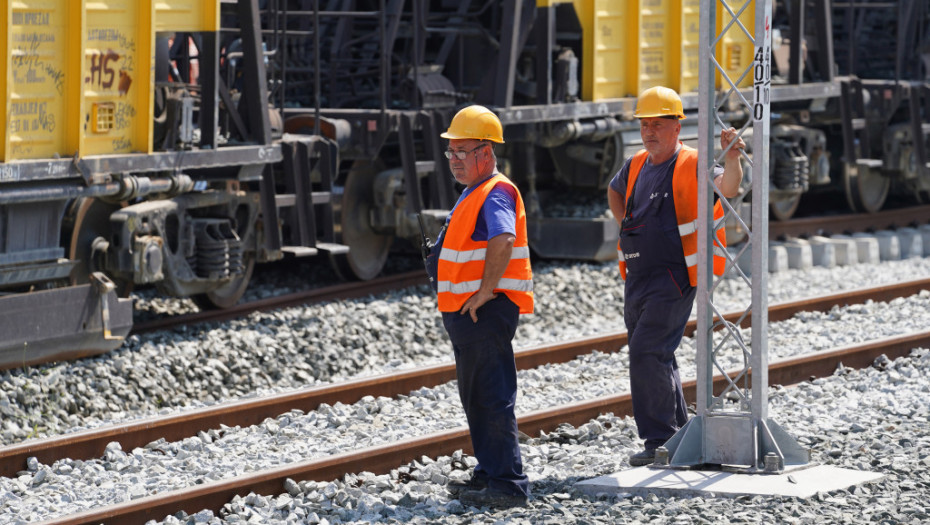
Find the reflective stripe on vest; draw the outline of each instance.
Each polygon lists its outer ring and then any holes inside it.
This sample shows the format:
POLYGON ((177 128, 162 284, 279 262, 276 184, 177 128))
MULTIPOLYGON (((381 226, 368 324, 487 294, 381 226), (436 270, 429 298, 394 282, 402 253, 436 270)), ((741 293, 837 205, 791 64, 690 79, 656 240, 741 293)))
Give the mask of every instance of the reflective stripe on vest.
POLYGON ((516 236, 509 263, 493 292, 502 292, 519 307, 520 313, 532 313, 534 305, 533 296, 533 285, 524 205, 518 189, 502 174, 497 174, 476 188, 455 208, 443 239, 443 245, 439 255, 437 288, 439 309, 444 312, 458 312, 469 297, 479 290, 483 276, 488 242, 471 240, 478 215, 490 191, 499 183, 506 183, 514 188, 516 197, 516 236))
MULTIPOLYGON (((472 281, 462 282, 454 284, 448 281, 440 281, 438 284, 438 292, 450 292, 453 294, 472 294, 480 290, 481 280, 472 281)), ((494 290, 506 290, 524 292, 533 292, 533 285, 532 281, 503 278, 499 280, 498 287, 494 290)))
MULTIPOLYGON (((486 249, 481 249, 461 251, 453 250, 445 247, 445 244, 440 252, 440 259, 456 263, 464 263, 474 261, 484 261, 486 256, 486 249)), ((511 256, 511 260, 518 259, 528 259, 530 256, 530 251, 528 247, 514 247, 511 256)))
MULTIPOLYGON (((684 258, 688 271, 691 286, 697 286, 697 232, 698 228, 697 217, 697 165, 698 151, 682 144, 673 172, 673 197, 679 233, 681 237, 684 258)), ((713 270, 714 275, 722 275, 726 267, 726 243, 724 213, 722 204, 718 199, 713 208, 714 225, 713 270)), ((634 184, 648 157, 647 150, 640 150, 631 160, 627 182, 626 200, 628 200, 634 184)), ((618 263, 622 279, 626 279, 626 263, 618 240, 618 263)))

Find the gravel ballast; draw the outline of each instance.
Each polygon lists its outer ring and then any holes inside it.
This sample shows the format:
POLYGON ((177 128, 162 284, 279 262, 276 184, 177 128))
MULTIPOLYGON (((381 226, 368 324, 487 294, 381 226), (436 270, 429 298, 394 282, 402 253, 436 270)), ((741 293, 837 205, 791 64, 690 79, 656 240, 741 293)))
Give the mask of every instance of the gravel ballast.
MULTIPOLYGON (((363 300, 317 305, 253 315, 243 320, 136 338, 119 350, 97 358, 4 373, 0 403, 5 443, 17 442, 30 434, 46 435, 246 396, 317 384, 448 360, 450 352, 432 298, 423 287, 363 300)), ((133 451, 122 451, 114 443, 103 459, 83 462, 66 460, 50 466, 35 464, 19 478, 0 480, 0 516, 31 516, 25 521, 72 512, 84 505, 97 506, 213 479, 222 475, 214 465, 235 462, 231 472, 244 472, 331 453, 333 449, 366 446, 416 431, 421 433, 464 424, 453 383, 412 393, 397 400, 367 399, 353 406, 324 407, 309 414, 286 414, 247 432, 219 428, 177 443, 158 443, 133 451)), ((517 347, 622 330, 622 294, 615 264, 545 264, 536 265, 537 313, 523 318, 516 342, 517 347)), ((870 303, 819 313, 807 313, 769 327, 771 359, 924 329, 928 324, 930 294, 925 293, 887 303, 870 303)), ((567 364, 521 372, 518 410, 522 412, 627 390, 626 352, 615 354, 591 354, 567 364)), ((552 498, 573 505, 579 496, 570 493, 569 478, 598 475, 621 469, 628 454, 640 448, 630 421, 609 418, 599 423, 606 433, 622 430, 609 453, 590 453, 569 448, 557 453, 553 435, 538 438, 559 457, 536 461, 531 450, 524 448, 526 465, 542 502, 548 481, 555 483, 552 498), (569 471, 551 466, 570 462, 569 471)), ((770 275, 771 302, 779 301, 930 275, 925 258, 905 261, 770 275)), ((443 491, 443 479, 431 472, 414 495, 400 492, 396 502, 382 498, 381 505, 414 511, 419 500, 413 496, 438 492, 437 506, 450 505, 437 519, 462 518, 443 491)), ((732 280, 717 291, 717 303, 738 307, 747 297, 732 280), (733 292, 741 293, 737 302, 726 297, 733 292)), ((683 376, 693 376, 693 341, 687 339, 678 353, 683 376)), ((360 503, 313 511, 321 521, 347 520, 338 513, 364 507, 360 503)), ((425 460, 413 472, 424 472, 452 459, 425 460)), ((298 486, 292 500, 318 489, 298 486)), ((589 434, 592 430, 563 428, 561 432, 589 434)), ((926 426, 926 410, 912 423, 926 426)), ((828 405, 817 418, 834 417, 828 405)), ((911 434, 908 439, 926 443, 926 436, 911 434)), ((398 484, 381 479, 383 491, 398 484)), ((296 522, 314 523, 310 513, 296 522)), ((279 501, 266 500, 267 505, 288 507, 279 501)), ((377 495, 364 499, 377 508, 377 495)), ((251 508, 244 500, 230 504, 251 508)), ((791 424, 786 429, 803 439, 791 424)), ((396 519, 379 511, 382 520, 396 519)), ((449 471, 446 478, 465 474, 449 471)), ((367 519, 355 514, 348 521, 367 519)), ((414 519, 433 519, 415 514, 414 519)))
MULTIPOLYGON (((450 346, 431 294, 425 286, 401 290, 365 299, 310 305, 251 315, 243 319, 220 324, 206 324, 132 337, 119 349, 98 357, 0 372, 0 445, 230 400, 451 361, 450 346)), ((514 343, 517 348, 625 330, 622 318, 622 286, 615 263, 592 264, 540 263, 535 265, 536 313, 522 317, 514 343)), ((868 265, 780 272, 769 276, 770 304, 864 287, 930 276, 930 259, 922 258, 868 265)), ((748 290, 740 281, 727 280, 715 292, 715 300, 722 311, 747 308, 748 290)), ((865 323, 853 328, 862 338, 892 330, 901 334, 928 326, 905 319, 898 323, 865 323)), ((849 337, 843 331, 827 330, 821 337, 839 347, 849 337)), ((782 345, 771 344, 773 355, 782 345)))
POLYGON ((834 376, 788 388, 772 388, 769 406, 774 413, 782 414, 786 429, 804 446, 812 448, 812 465, 828 465, 883 474, 876 482, 818 494, 808 499, 773 496, 716 497, 713 493, 692 497, 635 496, 628 493, 590 497, 572 488, 575 482, 629 468, 623 459, 636 435, 631 419, 605 415, 577 428, 565 424, 556 431, 526 440, 521 448, 534 493, 527 508, 496 510, 462 506, 440 486, 446 479, 462 477, 457 456, 414 462, 387 475, 355 474, 338 481, 288 483, 288 493, 269 497, 252 494, 228 503, 217 517, 208 511, 196 516, 170 517, 162 522, 169 525, 185 523, 426 523, 449 524, 472 523, 579 523, 602 524, 627 523, 787 523, 791 524, 852 523, 926 523, 930 516, 930 437, 926 434, 930 409, 925 401, 930 391, 930 352, 919 348, 909 357, 893 361, 878 359, 874 367, 862 370, 840 369, 834 376))

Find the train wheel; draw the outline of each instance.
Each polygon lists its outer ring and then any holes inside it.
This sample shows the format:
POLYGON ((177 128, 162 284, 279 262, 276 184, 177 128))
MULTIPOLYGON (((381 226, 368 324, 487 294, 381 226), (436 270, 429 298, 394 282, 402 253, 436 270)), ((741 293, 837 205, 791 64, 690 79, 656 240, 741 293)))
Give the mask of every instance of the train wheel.
POLYGON ((255 267, 255 259, 253 255, 249 254, 244 254, 244 258, 245 268, 242 274, 226 284, 215 290, 201 294, 192 295, 190 298, 201 310, 212 310, 229 308, 237 304, 245 292, 248 286, 255 267))
MULTIPOLYGON (((104 270, 103 252, 110 237, 110 215, 122 207, 118 204, 106 203, 97 199, 89 198, 80 198, 72 202, 66 212, 62 226, 62 238, 68 247, 67 256, 77 264, 71 274, 71 285, 89 284, 91 273, 104 270)), ((108 275, 117 287, 117 294, 121 297, 128 297, 133 289, 133 282, 116 278, 108 273, 108 275)))
POLYGON ((875 213, 881 210, 888 196, 890 187, 890 179, 882 175, 878 169, 861 166, 846 164, 844 171, 844 184, 847 201, 853 211, 875 213))
POLYGON ((394 237, 379 233, 372 229, 370 219, 370 211, 374 206, 374 192, 373 185, 375 177, 384 169, 380 162, 357 161, 348 174, 341 199, 336 199, 336 241, 349 247, 348 254, 330 254, 330 261, 334 269, 340 277, 346 280, 369 280, 377 276, 385 265, 394 237))
POLYGON ((796 212, 799 206, 801 198, 801 194, 799 193, 786 198, 784 198, 777 201, 770 201, 770 212, 772 217, 779 221, 785 221, 790 219, 796 212))

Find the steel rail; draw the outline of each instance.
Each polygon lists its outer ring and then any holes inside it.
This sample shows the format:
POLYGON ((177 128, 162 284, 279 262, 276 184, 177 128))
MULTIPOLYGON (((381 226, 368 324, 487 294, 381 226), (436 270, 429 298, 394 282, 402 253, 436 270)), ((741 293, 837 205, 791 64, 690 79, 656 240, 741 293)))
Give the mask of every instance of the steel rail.
MULTIPOLYGON (((422 285, 428 282, 424 272, 416 270, 401 274, 379 278, 372 281, 349 283, 306 291, 298 292, 241 304, 228 309, 165 317, 136 323, 129 334, 140 334, 169 329, 179 326, 208 322, 219 322, 243 317, 257 311, 265 311, 317 302, 361 297, 410 286, 422 285)), ((796 219, 782 222, 772 222, 769 227, 770 239, 861 232, 930 224, 930 206, 918 206, 907 208, 883 211, 873 214, 854 214, 796 219)), ((0 362, 0 370, 22 367, 22 360, 17 358, 16 362, 0 362)), ((51 360, 30 361, 31 366, 43 364, 51 360)), ((66 359, 75 359, 86 357, 82 352, 66 359)))
MULTIPOLYGON (((178 326, 209 322, 220 322, 244 317, 257 311, 269 311, 293 306, 363 297, 408 287, 429 284, 424 270, 417 270, 379 278, 368 281, 346 283, 282 295, 236 305, 230 308, 221 310, 213 310, 174 316, 165 316, 150 320, 134 323, 129 335, 172 329, 178 326)), ((14 369, 23 367, 25 362, 29 366, 35 366, 57 361, 70 361, 100 354, 100 351, 85 351, 66 354, 58 353, 45 356, 33 355, 25 361, 21 355, 15 353, 0 357, 0 370, 14 369)))
MULTIPOLYGON (((272 310, 324 301, 356 298, 402 288, 427 284, 428 280, 421 269, 364 282, 348 283, 278 296, 241 304, 228 309, 165 317, 135 323, 129 335, 170 329, 178 326, 209 322, 219 322, 243 317, 255 312, 272 310)), ((873 214, 853 214, 795 219, 782 222, 771 222, 769 227, 770 239, 861 232, 930 224, 930 206, 917 206, 907 208, 883 211, 873 214)), ((73 355, 47 359, 39 358, 28 361, 30 366, 40 365, 56 360, 73 360, 89 356, 85 351, 73 355)), ((14 361, 0 361, 0 371, 24 366, 21 356, 14 361)))
MULTIPOLYGON (((427 277, 421 269, 379 278, 369 281, 348 283, 278 296, 241 304, 228 309, 173 316, 137 323, 131 333, 138 334, 167 329, 182 325, 213 321, 224 321, 242 317, 258 311, 266 311, 293 306, 325 301, 361 297, 407 287, 428 284, 427 277)), ((853 214, 795 219, 787 221, 770 223, 770 238, 790 237, 870 231, 880 229, 893 229, 930 223, 930 205, 883 211, 873 214, 853 214)))
POLYGON ((930 223, 930 206, 924 205, 905 208, 885 210, 872 214, 850 214, 792 219, 785 221, 769 221, 769 239, 775 239, 786 237, 797 237, 815 235, 828 235, 882 230, 917 226, 930 223))
POLYGON ((135 324, 130 334, 139 334, 168 329, 178 326, 206 322, 223 321, 243 317, 255 312, 273 310, 282 308, 319 302, 364 297, 370 295, 408 287, 428 284, 428 278, 422 269, 378 278, 368 281, 346 283, 282 295, 239 304, 227 309, 206 311, 190 314, 164 317, 135 324))
MULTIPOLYGON (((292 293, 241 304, 228 309, 165 317, 138 323, 132 329, 131 334, 139 334, 202 322, 223 321, 238 318, 257 312, 338 299, 356 298, 402 288, 428 284, 427 277, 421 269, 363 282, 356 282, 292 293)), ((918 206, 907 208, 883 211, 873 214, 852 214, 795 219, 782 222, 770 222, 770 239, 871 231, 881 229, 893 229, 930 223, 930 206, 918 206)))
MULTIPOLYGON (((382 474, 423 456, 434 457, 451 454, 460 449, 470 453, 471 449, 466 426, 421 436, 400 442, 390 443, 260 471, 242 476, 169 492, 43 522, 48 525, 141 524, 153 519, 158 520, 182 510, 190 514, 209 509, 216 513, 236 495, 244 496, 250 493, 273 495, 285 492, 284 481, 325 480, 338 479, 350 473, 363 471, 382 474)), ((892 359, 909 354, 913 348, 930 347, 930 332, 920 332, 840 348, 771 363, 768 371, 770 384, 792 385, 809 379, 831 375, 839 365, 853 368, 870 366, 878 356, 884 355, 892 359)), ((529 413, 518 417, 519 430, 529 435, 551 431, 561 424, 566 423, 578 426, 609 412, 619 416, 632 415, 632 405, 629 394, 620 394, 529 413)), ((696 395, 696 380, 683 382, 685 399, 692 403, 696 395)), ((714 391, 719 392, 728 384, 722 373, 714 376, 714 391)), ((732 378, 743 370, 728 372, 732 378)))
MULTIPOLYGON (((315 410, 320 404, 353 403, 367 396, 393 397, 425 387, 433 387, 455 379, 455 368, 453 363, 444 363, 413 370, 364 378, 333 385, 305 389, 254 399, 224 403, 174 415, 154 417, 126 423, 33 440, 0 448, 0 476, 11 477, 24 468, 28 457, 35 457, 44 464, 50 464, 62 457, 85 459, 103 456, 108 442, 119 441, 124 451, 143 446, 159 438, 173 442, 222 425, 247 427, 295 409, 306 411, 315 410)), ((785 320, 802 311, 827 311, 837 305, 858 304, 867 300, 884 301, 914 295, 930 287, 930 278, 873 288, 865 288, 823 297, 806 299, 770 306, 769 321, 785 320)), ((515 351, 515 360, 519 370, 531 369, 546 364, 563 363, 596 350, 605 353, 620 351, 628 342, 625 331, 515 351)), ((729 312, 723 317, 731 322, 738 322, 741 312, 729 312)), ((697 321, 691 320, 686 327, 686 335, 693 335, 697 321)), ((748 317, 740 326, 749 327, 748 317)))

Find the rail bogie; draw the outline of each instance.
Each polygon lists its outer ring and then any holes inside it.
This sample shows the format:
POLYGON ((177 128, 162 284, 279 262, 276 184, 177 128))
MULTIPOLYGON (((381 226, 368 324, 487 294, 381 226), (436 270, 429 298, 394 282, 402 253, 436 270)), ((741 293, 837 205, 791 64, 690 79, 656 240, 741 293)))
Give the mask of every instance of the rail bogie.
MULTIPOLYGON (((502 169, 519 185, 526 201, 531 248, 542 257, 606 260, 615 257, 616 221, 606 216, 565 217, 554 210, 571 198, 605 205, 603 191, 624 160, 642 146, 634 113, 637 92, 658 84, 680 90, 688 118, 682 122, 682 140, 696 143, 700 0, 539 0, 532 2, 421 0, 354 1, 270 0, 98 0, 1 1, 6 61, 0 85, 6 94, 0 161, 1 309, 31 312, 8 316, 0 353, 25 355, 20 364, 35 362, 43 355, 81 355, 117 346, 132 324, 128 293, 134 286, 155 286, 163 294, 193 297, 201 307, 226 307, 238 302, 256 265, 286 257, 317 256, 346 278, 369 279, 379 274, 396 246, 419 244, 421 218, 433 237, 458 197, 438 136, 458 109, 473 102, 489 106, 502 118, 506 143, 496 149, 502 169)), ((806 194, 842 195, 856 211, 878 211, 891 191, 906 191, 922 202, 930 198, 930 86, 926 67, 930 7, 917 0, 857 3, 805 0, 777 3, 773 20, 777 33, 773 71, 770 194, 773 218, 790 219, 806 194), (864 30, 872 40, 854 38, 864 30)), ((746 91, 755 54, 749 35, 736 31, 722 38, 716 52, 720 67, 746 91)), ((734 95, 718 73, 715 80, 725 124, 739 126, 751 117, 726 100, 734 95)), ((739 12, 744 2, 717 3, 718 20, 725 23, 727 9, 739 12)), ((751 36, 754 14, 751 4, 738 17, 751 36)))

